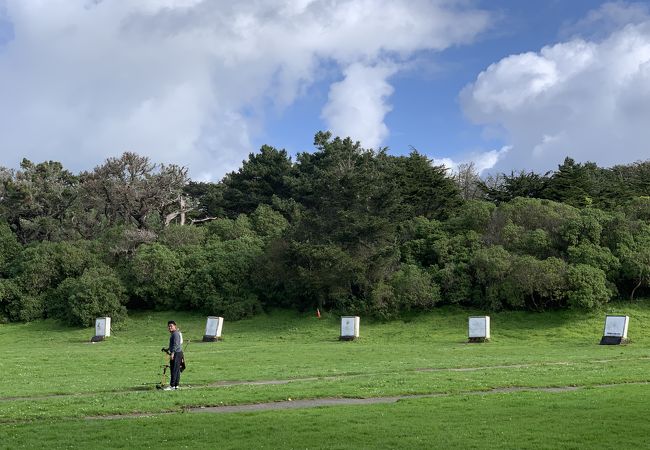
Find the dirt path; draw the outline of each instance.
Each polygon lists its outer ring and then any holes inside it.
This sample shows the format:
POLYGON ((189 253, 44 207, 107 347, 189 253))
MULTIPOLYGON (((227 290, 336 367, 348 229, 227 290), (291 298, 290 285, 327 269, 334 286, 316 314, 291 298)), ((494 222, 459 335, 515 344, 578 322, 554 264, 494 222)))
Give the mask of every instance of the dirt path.
POLYGON ((206 407, 202 407, 185 409, 185 412, 198 413, 233 413, 251 411, 256 411, 309 408, 324 406, 351 405, 361 405, 395 403, 402 400, 443 397, 463 395, 480 395, 528 391, 557 392, 572 391, 580 388, 572 386, 558 388, 534 388, 528 387, 516 388, 512 387, 508 388, 500 388, 487 391, 469 391, 452 394, 442 393, 381 397, 359 398, 330 398, 299 400, 228 406, 206 407))
MULTIPOLYGON (((243 380, 221 381, 198 385, 192 385, 192 389, 237 386, 248 386, 281 385, 296 382, 321 381, 329 381, 382 374, 418 372, 468 372, 488 370, 511 369, 516 369, 549 366, 568 366, 580 364, 601 364, 625 360, 648 360, 650 357, 640 357, 638 358, 604 359, 571 362, 567 361, 547 362, 524 364, 518 364, 502 365, 452 368, 422 368, 408 369, 401 372, 373 372, 354 374, 342 374, 334 376, 293 378, 287 379, 265 380, 243 380)), ((79 397, 87 397, 99 394, 116 394, 149 391, 153 390, 154 384, 147 384, 119 390, 53 394, 30 396, 0 397, 0 402, 41 400, 54 398, 79 397)))
POLYGON ((589 386, 534 387, 513 387, 499 388, 483 391, 465 391, 454 393, 437 393, 413 395, 361 398, 329 398, 294 400, 226 406, 214 406, 183 408, 178 411, 171 411, 159 413, 139 413, 104 416, 87 416, 86 420, 109 420, 144 417, 150 417, 183 412, 188 413, 207 413, 220 414, 276 410, 299 409, 333 406, 350 405, 390 404, 405 400, 471 395, 487 395, 526 392, 535 392, 558 393, 575 391, 587 388, 607 388, 628 385, 650 385, 650 382, 636 382, 632 383, 608 384, 589 386))

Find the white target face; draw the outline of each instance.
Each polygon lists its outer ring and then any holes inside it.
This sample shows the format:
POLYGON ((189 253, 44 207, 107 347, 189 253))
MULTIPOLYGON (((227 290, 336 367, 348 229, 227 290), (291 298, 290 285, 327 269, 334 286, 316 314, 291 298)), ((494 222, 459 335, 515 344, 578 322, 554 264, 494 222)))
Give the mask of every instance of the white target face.
POLYGON ((97 318, 95 324, 95 336, 107 337, 110 336, 110 317, 103 317, 101 318, 97 318))
POLYGON ((469 338, 490 338, 490 321, 488 315, 483 317, 470 317, 468 326, 469 330, 469 338))
POLYGON ((356 316, 341 317, 341 336, 347 337, 351 336, 354 337, 358 336, 358 330, 359 318, 356 316))
POLYGON ((105 319, 96 319, 95 329, 96 327, 95 335, 98 336, 104 336, 105 334, 105 319))
POLYGON ((481 318, 469 318, 469 337, 485 337, 485 320, 481 318))
POLYGON ((205 335, 211 336, 215 336, 216 335, 217 325, 217 320, 213 318, 209 318, 207 321, 205 335))
POLYGON ((604 336, 620 337, 627 338, 627 333, 628 321, 629 317, 627 316, 607 316, 605 324, 604 336))
POLYGON ((220 337, 221 333, 221 330, 223 322, 223 318, 219 317, 211 317, 213 316, 207 318, 205 333, 206 336, 211 336, 220 337))

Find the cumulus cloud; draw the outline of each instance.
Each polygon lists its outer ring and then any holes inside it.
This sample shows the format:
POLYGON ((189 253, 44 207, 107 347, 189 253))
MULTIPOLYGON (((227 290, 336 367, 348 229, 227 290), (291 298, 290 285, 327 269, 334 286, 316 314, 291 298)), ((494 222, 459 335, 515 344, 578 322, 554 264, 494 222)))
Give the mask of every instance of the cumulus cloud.
POLYGON ((360 141, 367 147, 377 148, 388 135, 388 129, 384 122, 384 117, 392 108, 385 102, 394 90, 386 79, 398 69, 394 66, 378 66, 370 67, 360 64, 354 64, 345 69, 343 80, 334 84, 330 87, 329 100, 323 111, 323 115, 330 129, 335 135, 346 136, 351 136, 360 141))
POLYGON ((390 76, 419 52, 443 50, 451 45, 467 43, 490 24, 488 13, 470 8, 465 0, 252 0, 245 1, 167 0, 141 0, 134 2, 91 0, 0 0, 13 30, 11 40, 0 44, 0 164, 14 166, 24 156, 36 161, 55 159, 74 170, 87 169, 127 150, 150 156, 156 161, 188 165, 194 178, 214 179, 237 167, 251 149, 251 142, 264 128, 264 111, 269 105, 281 111, 306 92, 319 78, 323 66, 335 67, 344 77, 331 87, 329 100, 322 113, 327 123, 369 146, 379 145, 388 132, 384 120, 391 91, 390 76))
POLYGON ((487 173, 503 158, 504 158, 511 148, 510 146, 505 146, 498 150, 495 149, 483 152, 475 152, 470 154, 463 158, 455 160, 451 158, 434 158, 433 163, 437 165, 442 165, 449 169, 452 173, 456 172, 461 165, 473 164, 474 168, 479 175, 483 175, 487 173))
MULTIPOLYGON (((539 51, 509 56, 490 66, 461 92, 460 98, 465 114, 476 123, 503 129, 512 148, 497 164, 496 169, 504 171, 515 169, 544 170, 556 168, 566 155, 580 161, 593 161, 605 166, 648 158, 650 152, 650 18, 639 13, 639 5, 630 5, 627 13, 636 12, 636 21, 626 24, 599 40, 590 40, 576 37, 568 41, 545 47, 539 51)), ((610 23, 619 23, 621 17, 626 17, 623 3, 605 5, 589 17, 602 19, 608 14, 616 14, 610 23)))
POLYGON ((572 24, 567 24, 561 31, 561 35, 567 37, 571 37, 575 35, 597 39, 602 38, 630 24, 639 24, 650 19, 650 6, 646 3, 629 3, 621 1, 604 3, 600 8, 591 11, 582 19, 572 24))

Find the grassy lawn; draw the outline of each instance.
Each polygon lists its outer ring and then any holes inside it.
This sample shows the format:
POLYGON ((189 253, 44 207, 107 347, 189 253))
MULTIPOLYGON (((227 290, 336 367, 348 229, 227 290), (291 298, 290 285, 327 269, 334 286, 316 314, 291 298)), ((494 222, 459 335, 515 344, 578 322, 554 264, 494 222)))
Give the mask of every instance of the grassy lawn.
POLYGON ((201 344, 206 319, 202 316, 185 313, 135 313, 123 324, 114 324, 114 335, 103 343, 89 344, 94 329, 70 329, 49 321, 26 324, 0 324, 1 365, 6 382, 0 392, 0 447, 153 447, 161 444, 195 448, 299 448, 429 448, 443 445, 466 448, 505 447, 515 448, 606 447, 643 444, 650 427, 645 419, 650 392, 650 383, 650 307, 641 302, 610 305, 609 310, 594 313, 556 312, 539 314, 516 312, 492 314, 492 341, 484 344, 466 344, 467 316, 481 313, 445 307, 430 314, 387 323, 361 320, 361 339, 354 342, 338 342, 339 317, 316 317, 281 311, 224 325, 224 342, 201 344), (320 407, 311 409, 220 414, 200 414, 181 412, 192 406, 214 406, 329 397, 373 397, 446 393, 444 397, 403 400, 395 404, 320 407), (159 392, 154 387, 160 380, 161 347, 168 345, 167 319, 175 319, 190 342, 187 352, 188 366, 181 383, 189 388, 175 392, 159 392), (629 346, 598 346, 606 313, 629 314, 629 346), (574 392, 521 392, 469 395, 473 392, 512 387, 560 387, 564 386, 585 387, 574 392), (90 421, 85 417, 149 412, 153 417, 90 421), (284 380, 284 384, 264 384, 273 380, 284 380), (628 383, 610 388, 602 385, 628 383))
POLYGON ((623 386, 563 393, 528 393, 448 397, 403 401, 389 405, 324 407, 303 410, 254 412, 237 414, 179 414, 105 421, 98 420, 86 421, 76 420, 4 425, 1 448, 140 448, 158 448, 163 445, 175 448, 266 448, 271 449, 418 448, 642 448, 647 445, 650 428, 645 412, 650 401, 650 390, 642 386, 624 385, 623 386))

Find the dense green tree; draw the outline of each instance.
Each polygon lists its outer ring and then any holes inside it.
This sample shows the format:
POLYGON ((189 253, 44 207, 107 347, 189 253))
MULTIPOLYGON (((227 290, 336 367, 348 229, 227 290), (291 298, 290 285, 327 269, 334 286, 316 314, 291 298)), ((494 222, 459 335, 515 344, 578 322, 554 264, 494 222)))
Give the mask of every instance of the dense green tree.
POLYGON ((423 217, 417 217, 401 224, 400 231, 400 240, 401 244, 400 251, 402 261, 408 264, 417 264, 423 267, 427 267, 440 263, 446 254, 446 244, 450 238, 449 233, 445 230, 444 223, 434 219, 430 220, 423 217), (445 251, 445 255, 440 253, 445 251))
POLYGON ((569 247, 567 251, 568 261, 573 264, 580 264, 587 265, 602 270, 607 276, 608 280, 615 281, 618 277, 621 265, 619 259, 613 254, 609 248, 600 246, 589 242, 582 242, 578 245, 569 247))
POLYGON ((302 297, 306 307, 316 302, 331 307, 336 304, 348 311, 368 309, 372 288, 396 271, 399 265, 399 250, 396 241, 398 208, 401 195, 389 168, 393 161, 387 158, 383 150, 378 153, 363 149, 349 139, 331 138, 330 133, 318 133, 315 138, 316 152, 298 154, 294 187, 296 199, 302 206, 299 218, 286 233, 289 244, 283 248, 289 253, 279 259, 286 262, 283 272, 289 280, 287 287, 293 296, 299 291, 315 293, 312 299, 302 297), (317 292, 319 286, 323 286, 324 292, 317 292))
POLYGON ((248 160, 243 161, 242 167, 238 171, 227 174, 222 181, 224 188, 222 197, 225 212, 230 217, 235 217, 240 214, 248 214, 252 212, 261 204, 271 205, 273 195, 282 199, 289 198, 291 194, 291 179, 293 172, 293 164, 285 149, 278 150, 270 146, 264 145, 259 152, 249 154, 248 160))
POLYGON ((125 264, 133 255, 139 246, 145 244, 155 242, 157 238, 157 234, 150 230, 139 229, 132 225, 116 225, 105 229, 98 237, 95 241, 100 250, 99 251, 107 260, 110 264, 114 265, 125 264))
POLYGON ((567 157, 562 164, 558 166, 558 170, 554 172, 548 181, 543 194, 544 198, 578 207, 582 207, 587 205, 592 201, 593 183, 593 179, 590 172, 594 167, 592 163, 582 164, 577 163, 571 158, 567 157))
POLYGON ((617 165, 609 169, 600 169, 600 177, 597 181, 597 186, 599 190, 599 196, 598 201, 604 208, 613 209, 629 203, 639 197, 646 197, 650 196, 650 160, 624 165, 617 165))
POLYGON ((547 185, 549 181, 549 173, 541 175, 531 172, 520 171, 515 173, 513 170, 510 175, 500 174, 488 176, 484 181, 478 183, 479 188, 483 191, 486 199, 497 203, 508 202, 518 197, 531 198, 544 198, 547 185))
POLYGON ((140 229, 163 228, 167 215, 182 208, 182 198, 183 190, 188 180, 186 168, 177 166, 152 163, 149 158, 126 151, 120 158, 110 158, 102 165, 95 168, 93 172, 81 174, 83 202, 86 209, 95 211, 107 220, 108 225, 133 225, 140 229))
POLYGON ((642 224, 631 235, 631 240, 619 246, 617 253, 621 263, 621 270, 623 277, 633 282, 633 286, 630 293, 630 299, 633 300, 636 292, 639 288, 650 286, 650 225, 642 224))
POLYGON ((58 240, 76 237, 72 226, 73 206, 78 197, 78 178, 65 169, 59 162, 51 161, 35 164, 24 158, 20 170, 14 173, 10 171, 4 170, 0 179, 0 214, 8 223, 20 242, 25 243, 44 240, 58 240))
POLYGON ((34 295, 25 291, 21 285, 19 279, 0 279, 0 313, 2 317, 12 321, 30 321, 42 318, 44 314, 44 303, 42 295, 34 295))
POLYGON ((202 245, 206 239, 207 231, 205 227, 191 226, 183 226, 174 224, 160 231, 157 239, 159 243, 173 250, 178 250, 190 246, 202 245))
POLYGON ((470 274, 471 265, 475 252, 481 248, 481 236, 472 230, 464 233, 451 236, 449 238, 436 240, 433 245, 437 256, 437 262, 429 267, 434 279, 441 289, 442 296, 442 302, 449 303, 470 304, 474 298, 474 284, 470 274))
POLYGON ((536 310, 573 307, 589 309, 603 306, 617 291, 633 299, 650 293, 650 161, 604 168, 567 159, 552 174, 518 173, 488 177, 482 184, 487 202, 474 190, 479 182, 471 164, 454 175, 415 150, 407 156, 389 156, 387 149, 367 150, 357 142, 321 132, 314 137, 315 151, 297 154, 295 165, 284 151, 265 146, 219 183, 189 183, 185 168, 155 164, 131 152, 108 160, 92 172, 74 175, 55 162, 34 163, 24 160, 19 171, 0 168, 0 320, 26 321, 51 316, 76 324, 89 324, 97 314, 122 315, 127 294, 130 307, 163 308, 188 308, 233 319, 251 316, 263 306, 284 306, 303 310, 317 307, 386 318, 451 303, 496 309, 513 308, 536 310))
POLYGON ((611 291, 607 288, 605 273, 600 269, 586 264, 579 264, 575 265, 569 265, 567 271, 567 290, 566 295, 569 305, 574 308, 591 309, 602 306, 608 302, 612 295, 611 291))
POLYGON ((303 243, 294 241, 290 245, 285 256, 289 272, 284 273, 287 292, 294 295, 296 305, 303 309, 311 308, 330 309, 343 309, 351 313, 368 312, 369 308, 362 299, 357 298, 364 287, 368 287, 364 275, 364 262, 354 258, 342 248, 334 244, 321 244, 303 243))
POLYGON ((634 197, 644 196, 646 197, 650 196, 650 160, 636 162, 627 166, 628 171, 630 173, 626 181, 630 184, 633 189, 634 197))
POLYGON ((650 223, 650 196, 639 196, 631 198, 625 206, 624 211, 628 219, 635 221, 645 221, 646 223, 650 223))
POLYGON ((393 289, 398 307, 400 312, 407 311, 423 311, 430 310, 440 299, 440 291, 431 274, 422 269, 416 265, 403 264, 398 271, 393 274, 390 278, 390 284, 393 289))
POLYGON ((473 254, 472 266, 477 284, 481 291, 481 303, 492 309, 502 309, 503 305, 505 287, 504 287, 516 258, 501 246, 497 245, 479 249, 473 254))
POLYGON ((8 224, 0 221, 0 278, 7 276, 13 261, 21 251, 22 247, 18 242, 16 236, 11 230, 8 224))
POLYGON ((615 210, 629 203, 636 197, 650 195, 650 161, 637 162, 632 164, 618 165, 611 168, 602 168, 591 162, 580 164, 567 157, 556 171, 540 175, 533 172, 513 172, 509 175, 501 173, 489 176, 479 184, 485 194, 485 198, 496 203, 508 202, 517 197, 539 198, 552 200, 580 207, 592 205, 605 210, 615 210))
POLYGON ((598 167, 591 165, 587 165, 588 171, 591 181, 591 190, 589 199, 595 207, 610 211, 618 209, 627 203, 635 195, 635 191, 629 182, 626 175, 628 168, 624 167, 607 169, 598 167))
POLYGON ((86 269, 79 277, 68 277, 56 289, 50 310, 53 317, 60 319, 71 325, 86 326, 92 326, 96 318, 106 316, 111 317, 114 324, 126 316, 127 312, 124 306, 127 300, 126 291, 116 274, 109 267, 95 267, 86 269))
POLYGON ((225 187, 223 183, 198 182, 190 181, 183 189, 184 195, 193 200, 197 206, 193 211, 188 212, 191 221, 200 222, 209 220, 219 217, 225 217, 225 204, 223 198, 225 187))
POLYGON ((580 219, 580 209, 568 205, 547 200, 523 198, 519 197, 507 203, 502 203, 493 213, 484 238, 485 242, 490 245, 496 244, 501 245, 510 250, 526 253, 526 245, 531 245, 538 248, 532 252, 541 256, 548 255, 559 256, 567 248, 566 230, 567 222, 580 219), (534 232, 531 236, 530 232, 534 232))
POLYGON ((235 219, 222 218, 211 222, 206 226, 208 236, 216 238, 223 241, 236 239, 247 236, 251 237, 255 235, 249 218, 246 214, 241 214, 235 219))
POLYGON ((564 242, 563 246, 574 246, 584 242, 600 245, 604 242, 603 235, 604 229, 611 227, 611 224, 616 218, 611 214, 595 208, 588 207, 580 210, 578 216, 568 217, 562 227, 560 233, 564 242))
POLYGON ((440 299, 440 291, 431 274, 416 265, 404 264, 399 270, 392 275, 388 281, 380 281, 372 290, 370 294, 366 312, 383 319, 390 319, 405 313, 415 311, 426 311, 432 309, 440 299))
POLYGON ((522 226, 513 223, 508 220, 501 230, 501 240, 502 244, 507 250, 518 254, 534 256, 541 259, 558 254, 558 250, 554 248, 549 234, 546 230, 539 228, 532 230, 528 230, 522 226))
POLYGON ((288 222, 284 217, 284 216, 267 205, 261 204, 249 216, 252 230, 260 237, 267 239, 279 238, 289 226, 288 222))
POLYGON ((445 223, 446 228, 452 232, 461 232, 471 230, 481 234, 486 233, 491 222, 494 212, 496 208, 494 204, 483 200, 468 200, 463 203, 452 215, 445 223))
POLYGON ((181 264, 181 260, 173 251, 159 243, 141 245, 135 253, 131 263, 130 271, 132 278, 131 292, 136 296, 131 303, 140 307, 162 309, 179 309, 183 305, 179 304, 179 297, 186 275, 181 264))
POLYGON ((376 157, 385 161, 385 180, 376 182, 383 182, 397 194, 393 220, 398 221, 405 220, 419 216, 443 220, 449 217, 462 204, 462 197, 458 186, 451 177, 447 176, 447 169, 443 166, 435 166, 428 157, 415 151, 411 152, 408 157, 400 157, 388 156, 384 151, 376 157))
POLYGON ((253 286, 251 282, 252 272, 258 269, 256 265, 263 253, 263 242, 258 236, 246 235, 228 240, 222 240, 215 236, 209 239, 205 247, 198 253, 188 255, 185 260, 188 273, 187 280, 183 288, 183 296, 191 307, 211 315, 219 315, 232 320, 239 319, 253 315, 261 309, 261 304, 253 286))
POLYGON ((567 264, 563 260, 553 257, 541 260, 528 255, 516 257, 513 262, 510 272, 502 290, 504 302, 509 306, 539 311, 561 307, 565 306, 565 292, 567 288, 566 276, 567 264))
POLYGON ((96 254, 91 251, 91 244, 83 241, 73 243, 69 242, 52 242, 44 241, 28 245, 14 260, 14 264, 9 271, 11 279, 7 285, 10 307, 9 316, 16 320, 32 320, 44 317, 47 313, 54 291, 65 278, 80 276, 86 268, 100 266, 101 262, 96 254))
POLYGON ((392 219, 400 198, 395 188, 395 180, 386 170, 387 159, 376 155, 373 151, 362 149, 359 143, 354 143, 349 139, 331 138, 330 133, 318 133, 315 138, 316 153, 299 153, 297 168, 298 175, 295 184, 296 200, 306 207, 299 229, 303 238, 318 242, 327 241, 335 242, 345 249, 354 249, 392 239, 396 224, 392 219))
POLYGON ((71 242, 49 242, 48 241, 33 244, 25 248, 18 257, 13 269, 14 275, 20 279, 24 288, 31 292, 37 293, 46 291, 57 286, 63 279, 81 275, 86 268, 96 266, 101 264, 98 256, 90 251, 90 243, 85 241, 71 242))

